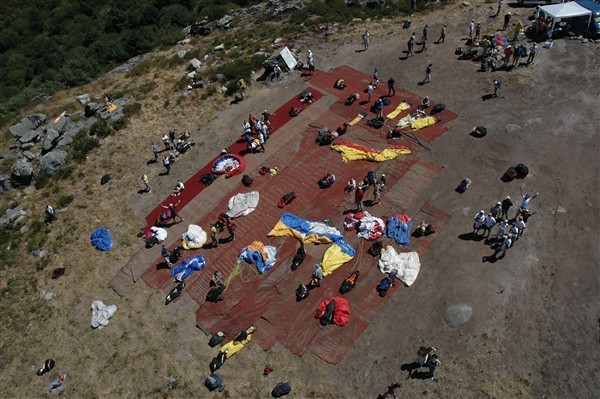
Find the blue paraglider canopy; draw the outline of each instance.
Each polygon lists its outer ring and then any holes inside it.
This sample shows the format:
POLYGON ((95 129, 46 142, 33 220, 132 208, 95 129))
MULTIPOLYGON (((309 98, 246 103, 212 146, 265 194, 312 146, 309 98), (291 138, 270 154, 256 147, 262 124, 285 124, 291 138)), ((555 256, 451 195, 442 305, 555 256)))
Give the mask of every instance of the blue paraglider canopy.
POLYGON ((113 242, 112 238, 109 231, 104 228, 99 228, 92 232, 90 236, 92 245, 96 247, 99 250, 104 251, 108 251, 112 248, 113 242))

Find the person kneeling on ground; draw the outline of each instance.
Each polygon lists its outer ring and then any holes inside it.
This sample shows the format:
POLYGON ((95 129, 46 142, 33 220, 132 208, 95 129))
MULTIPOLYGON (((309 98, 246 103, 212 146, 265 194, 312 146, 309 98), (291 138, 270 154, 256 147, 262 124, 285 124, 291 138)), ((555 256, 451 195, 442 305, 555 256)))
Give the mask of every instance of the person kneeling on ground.
POLYGON ((176 184, 175 188, 171 194, 171 196, 179 196, 185 188, 185 186, 183 182, 179 180, 177 180, 177 184, 176 184))
POLYGON ((327 188, 334 184, 335 182, 335 176, 330 172, 328 172, 319 182, 319 187, 323 188, 327 188))

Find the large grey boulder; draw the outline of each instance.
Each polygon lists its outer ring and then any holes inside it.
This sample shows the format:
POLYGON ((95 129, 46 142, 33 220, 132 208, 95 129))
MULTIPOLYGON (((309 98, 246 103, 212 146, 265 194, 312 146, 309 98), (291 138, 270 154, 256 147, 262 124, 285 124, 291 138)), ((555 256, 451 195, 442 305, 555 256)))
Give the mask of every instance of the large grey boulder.
POLYGON ((304 5, 301 0, 291 0, 286 2, 279 0, 271 0, 267 3, 264 15, 269 19, 274 18, 280 14, 290 12, 297 11, 303 9, 304 5))
POLYGON ((216 24, 215 22, 209 22, 206 18, 205 20, 197 22, 196 22, 189 27, 189 34, 194 35, 203 35, 205 36, 210 34, 214 28, 215 28, 216 24))
POLYGON ((53 129, 47 129, 45 137, 42 146, 42 153, 44 154, 46 153, 56 146, 61 135, 60 134, 57 130, 53 129))
POLYGON ((51 176, 57 172, 61 168, 65 165, 67 156, 67 152, 61 150, 57 150, 48 153, 42 157, 41 157, 40 161, 35 170, 35 176, 51 176))
POLYGON ((193 71, 197 70, 198 69, 202 66, 201 61, 199 61, 199 60, 195 58, 191 60, 190 61, 188 65, 188 70, 193 71))
POLYGON ((15 225, 22 221, 25 217, 26 213, 22 210, 20 206, 17 206, 11 209, 7 209, 4 213, 0 218, 0 228, 4 228, 11 225, 15 225))
POLYGON ((37 130, 29 130, 29 131, 25 133, 19 137, 18 142, 21 144, 36 142, 37 142, 41 134, 41 132, 37 130))
POLYGON ((36 155, 31 152, 27 150, 24 150, 22 154, 24 158, 30 161, 34 160, 36 157, 36 155))
POLYGON ((42 114, 33 114, 23 118, 20 123, 18 123, 10 127, 9 130, 14 137, 19 138, 42 125, 46 118, 46 115, 42 114))
POLYGON ((10 174, 0 174, 0 194, 2 194, 7 191, 11 188, 11 178, 10 174))
POLYGON ((100 118, 112 122, 116 121, 123 118, 123 106, 127 104, 127 100, 124 98, 119 99, 115 100, 114 99, 113 104, 117 106, 117 109, 111 112, 108 112, 108 107, 105 106, 100 109, 99 114, 100 118))
POLYGON ((228 29, 231 27, 231 23, 234 19, 234 17, 229 15, 226 15, 220 19, 216 22, 216 26, 221 29, 226 30, 224 29, 228 29))
POLYGON ((44 130, 46 132, 51 129, 56 130, 59 134, 63 134, 67 129, 68 123, 68 117, 64 116, 66 117, 63 117, 55 123, 54 122, 50 122, 45 125, 44 130))
POLYGON ((75 122, 70 122, 67 130, 61 137, 56 146, 57 148, 61 148, 66 146, 70 146, 72 144, 73 140, 81 130, 85 129, 89 129, 90 126, 95 122, 95 118, 91 118, 89 119, 81 119, 75 122))
POLYGON ((13 187, 17 187, 26 186, 30 185, 33 175, 33 166, 27 160, 22 158, 17 160, 13 165, 11 169, 11 183, 13 187))
POLYGON ((94 116, 97 111, 99 110, 99 106, 98 103, 92 102, 91 102, 87 104, 86 105, 84 112, 84 115, 89 118, 90 117, 94 116))

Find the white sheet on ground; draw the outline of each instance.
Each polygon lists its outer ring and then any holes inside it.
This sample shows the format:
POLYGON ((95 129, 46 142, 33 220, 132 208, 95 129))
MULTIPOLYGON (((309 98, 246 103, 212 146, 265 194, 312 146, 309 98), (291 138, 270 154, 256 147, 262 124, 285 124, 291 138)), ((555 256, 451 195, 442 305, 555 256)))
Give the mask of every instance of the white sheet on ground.
POLYGON ((395 249, 389 244, 382 253, 378 265, 381 272, 386 274, 395 271, 396 273, 396 277, 400 279, 406 286, 411 286, 417 278, 420 268, 420 263, 418 254, 415 252, 407 252, 397 253, 395 249))
POLYGON ((273 266, 276 262, 276 258, 277 248, 273 246, 265 245, 262 250, 266 253, 267 256, 267 260, 266 258, 265 263, 271 266, 273 266))
POLYGON ((166 229, 154 226, 153 225, 150 229, 151 232, 155 235, 158 240, 163 241, 166 239, 168 234, 166 229))
POLYGON ((229 210, 226 214, 231 218, 235 218, 243 216, 246 216, 255 210, 259 202, 259 192, 254 191, 247 193, 239 193, 230 198, 228 205, 229 210))
POLYGON ((207 234, 199 225, 189 224, 187 232, 182 235, 182 239, 185 249, 195 249, 200 248, 206 243, 207 239, 207 234))
POLYGON ((91 327, 101 329, 109 323, 109 319, 114 315, 117 309, 116 305, 111 305, 107 306, 101 300, 96 300, 92 302, 91 308, 92 310, 92 314, 91 327))

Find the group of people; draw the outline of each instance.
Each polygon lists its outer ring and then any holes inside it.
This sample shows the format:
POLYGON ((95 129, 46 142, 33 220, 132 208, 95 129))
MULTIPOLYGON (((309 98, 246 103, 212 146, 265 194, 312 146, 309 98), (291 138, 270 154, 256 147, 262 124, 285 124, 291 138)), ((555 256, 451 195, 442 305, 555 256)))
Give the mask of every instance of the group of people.
POLYGON ((265 109, 260 118, 258 118, 249 113, 248 119, 243 121, 244 136, 247 144, 248 151, 255 153, 260 148, 264 153, 265 149, 265 142, 269 139, 272 128, 269 118, 271 114, 265 109))
POLYGON ((361 182, 357 184, 354 178, 350 178, 344 190, 349 195, 353 190, 355 193, 355 199, 356 211, 364 211, 363 204, 365 194, 369 187, 373 187, 373 200, 371 201, 371 205, 379 204, 381 201, 381 193, 385 187, 386 183, 386 177, 383 173, 378 180, 374 171, 370 171, 367 175, 361 182))
POLYGON ((497 242, 496 250, 493 256, 496 257, 501 253, 501 257, 505 256, 507 250, 512 247, 517 240, 522 236, 529 218, 537 212, 530 212, 529 207, 531 201, 537 197, 538 193, 532 196, 524 192, 521 187, 521 200, 515 216, 511 220, 508 213, 514 204, 509 196, 493 205, 488 213, 483 210, 479 211, 474 217, 473 230, 472 235, 477 236, 482 229, 484 231, 483 237, 486 238, 488 243, 493 239, 497 242), (496 232, 492 238, 492 228, 497 227, 496 232))

